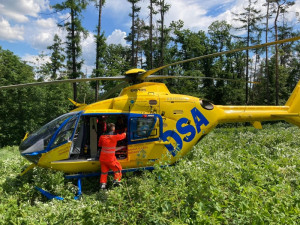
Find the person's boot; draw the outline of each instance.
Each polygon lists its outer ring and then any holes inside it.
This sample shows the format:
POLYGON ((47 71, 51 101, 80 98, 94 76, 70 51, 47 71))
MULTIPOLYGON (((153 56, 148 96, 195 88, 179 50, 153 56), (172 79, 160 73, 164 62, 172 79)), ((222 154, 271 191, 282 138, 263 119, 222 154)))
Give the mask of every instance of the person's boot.
POLYGON ((105 183, 100 183, 100 190, 106 190, 107 188, 107 184, 105 183))
POLYGON ((116 187, 120 186, 121 184, 121 182, 117 180, 114 180, 113 182, 113 186, 116 187))

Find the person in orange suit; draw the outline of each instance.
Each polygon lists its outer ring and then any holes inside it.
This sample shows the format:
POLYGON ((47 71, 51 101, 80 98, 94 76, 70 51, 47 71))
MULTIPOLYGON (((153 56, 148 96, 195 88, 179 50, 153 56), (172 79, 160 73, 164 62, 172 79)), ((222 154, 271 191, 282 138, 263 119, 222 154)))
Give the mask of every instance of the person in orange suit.
POLYGON ((108 133, 100 136, 98 143, 98 147, 101 147, 101 151, 99 159, 101 167, 100 186, 101 189, 106 189, 107 183, 107 176, 110 169, 114 172, 114 185, 119 185, 121 180, 122 174, 122 168, 121 164, 117 161, 115 154, 117 142, 126 138, 126 132, 125 132, 121 134, 115 134, 115 124, 111 123, 107 126, 108 133))

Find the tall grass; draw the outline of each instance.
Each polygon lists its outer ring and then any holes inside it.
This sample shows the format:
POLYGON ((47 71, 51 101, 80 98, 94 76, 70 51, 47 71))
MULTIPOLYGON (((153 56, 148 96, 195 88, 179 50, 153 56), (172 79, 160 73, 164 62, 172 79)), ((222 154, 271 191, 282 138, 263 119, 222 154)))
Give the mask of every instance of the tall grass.
POLYGON ((258 131, 250 127, 228 128, 216 129, 197 145, 191 152, 174 166, 165 168, 156 168, 153 172, 129 173, 124 176, 123 185, 105 192, 98 192, 98 178, 88 178, 83 180, 83 196, 80 201, 72 200, 77 191, 76 182, 64 179, 63 173, 36 168, 21 178, 17 176, 23 166, 28 164, 18 153, 17 147, 8 147, 0 150, 0 224, 298 224, 300 217, 300 129, 284 124, 265 126, 263 130, 258 131), (48 200, 35 190, 33 186, 38 186, 47 190, 65 197, 65 201, 48 200))

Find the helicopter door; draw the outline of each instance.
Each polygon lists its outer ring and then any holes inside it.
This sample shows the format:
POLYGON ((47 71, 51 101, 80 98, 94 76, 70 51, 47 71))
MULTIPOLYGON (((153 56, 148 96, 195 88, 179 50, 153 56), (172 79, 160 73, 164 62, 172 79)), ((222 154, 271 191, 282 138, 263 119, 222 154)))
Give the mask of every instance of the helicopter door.
POLYGON ((97 142, 98 144, 97 139, 97 117, 91 117, 90 120, 90 148, 91 158, 96 158, 97 156, 97 142))

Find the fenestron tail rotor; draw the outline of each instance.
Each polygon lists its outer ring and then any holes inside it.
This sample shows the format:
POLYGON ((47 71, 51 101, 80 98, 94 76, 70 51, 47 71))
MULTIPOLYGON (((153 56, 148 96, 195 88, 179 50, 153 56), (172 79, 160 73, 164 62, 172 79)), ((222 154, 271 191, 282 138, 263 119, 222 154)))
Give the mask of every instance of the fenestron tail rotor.
MULTIPOLYGON (((180 64, 195 61, 206 58, 220 56, 220 55, 258 48, 295 41, 300 40, 300 36, 291 38, 272 42, 246 47, 230 50, 222 52, 214 53, 193 58, 172 63, 153 69, 146 71, 142 69, 132 69, 126 72, 123 76, 109 77, 100 77, 90 78, 72 79, 58 80, 42 82, 29 83, 12 85, 4 86, 0 86, 0 90, 10 89, 44 85, 64 83, 72 83, 92 81, 102 80, 105 81, 110 81, 114 80, 123 82, 119 84, 112 89, 105 93, 100 97, 100 100, 106 99, 113 94, 120 91, 123 88, 129 83, 136 83, 143 82, 148 80, 171 79, 205 79, 222 80, 242 82, 247 82, 243 80, 228 79, 226 78, 199 77, 185 76, 164 76, 152 75, 155 73, 163 69, 180 64)), ((248 81, 248 83, 258 83, 256 82, 248 81)))

